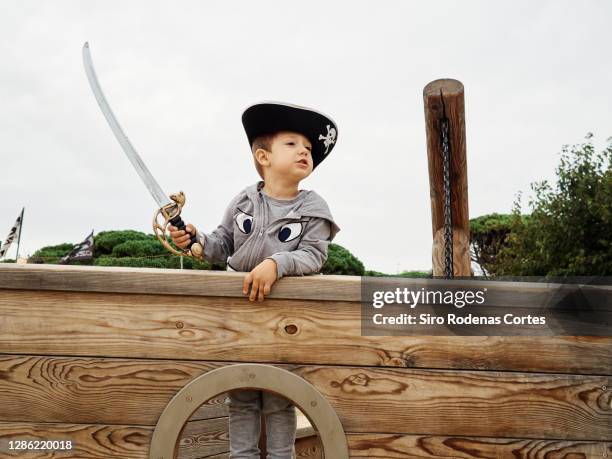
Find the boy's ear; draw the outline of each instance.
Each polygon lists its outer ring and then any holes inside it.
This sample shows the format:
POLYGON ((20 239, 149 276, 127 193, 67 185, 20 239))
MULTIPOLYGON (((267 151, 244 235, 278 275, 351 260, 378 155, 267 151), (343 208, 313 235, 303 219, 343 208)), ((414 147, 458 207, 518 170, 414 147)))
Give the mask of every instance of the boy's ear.
POLYGON ((269 165, 269 160, 268 156, 269 152, 264 149, 260 148, 259 148, 255 151, 254 155, 256 159, 260 165, 265 166, 269 165))

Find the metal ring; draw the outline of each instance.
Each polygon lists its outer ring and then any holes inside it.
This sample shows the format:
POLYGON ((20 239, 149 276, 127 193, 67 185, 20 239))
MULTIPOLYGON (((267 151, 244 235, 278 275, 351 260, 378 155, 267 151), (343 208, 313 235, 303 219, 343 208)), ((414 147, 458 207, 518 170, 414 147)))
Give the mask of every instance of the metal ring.
POLYGON ((319 393, 315 387, 300 377, 288 371, 269 365, 248 363, 231 365, 213 370, 198 377, 183 387, 166 406, 156 425, 150 445, 149 459, 176 459, 178 454, 178 441, 184 426, 199 406, 214 397, 224 392, 235 389, 255 389, 266 390, 289 399, 306 415, 319 435, 323 449, 324 457, 334 459, 349 459, 347 440, 341 423, 335 411, 324 397, 319 393))

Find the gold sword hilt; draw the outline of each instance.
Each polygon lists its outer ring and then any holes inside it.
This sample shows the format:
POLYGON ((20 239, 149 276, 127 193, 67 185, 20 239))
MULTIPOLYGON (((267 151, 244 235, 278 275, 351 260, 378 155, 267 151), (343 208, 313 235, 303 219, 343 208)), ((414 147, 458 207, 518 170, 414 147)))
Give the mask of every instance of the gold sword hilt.
POLYGON ((171 225, 176 227, 180 230, 186 231, 185 224, 180 216, 186 201, 185 193, 181 192, 170 195, 171 200, 175 203, 170 203, 156 211, 153 218, 153 229, 156 236, 160 242, 167 250, 176 255, 183 256, 190 256, 202 260, 203 258, 203 247, 197 240, 196 235, 191 235, 190 245, 186 248, 179 251, 167 241, 168 227, 171 225), (163 223, 160 223, 160 215, 163 219, 163 223))

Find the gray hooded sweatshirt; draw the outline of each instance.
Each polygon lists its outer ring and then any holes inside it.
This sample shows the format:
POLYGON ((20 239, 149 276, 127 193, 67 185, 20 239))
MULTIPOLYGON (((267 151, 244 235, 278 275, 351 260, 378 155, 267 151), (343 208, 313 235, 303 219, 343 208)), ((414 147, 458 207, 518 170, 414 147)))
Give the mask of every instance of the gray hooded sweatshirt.
POLYGON ((220 261, 227 262, 230 268, 236 271, 250 271, 264 259, 269 258, 276 262, 278 278, 288 275, 303 275, 319 272, 326 260, 328 246, 340 229, 335 223, 325 200, 313 191, 301 190, 296 198, 286 201, 271 198, 262 191, 264 183, 261 181, 244 189, 231 201, 226 210, 221 224, 209 234, 197 233, 198 241, 204 246, 204 259, 208 261, 220 261))

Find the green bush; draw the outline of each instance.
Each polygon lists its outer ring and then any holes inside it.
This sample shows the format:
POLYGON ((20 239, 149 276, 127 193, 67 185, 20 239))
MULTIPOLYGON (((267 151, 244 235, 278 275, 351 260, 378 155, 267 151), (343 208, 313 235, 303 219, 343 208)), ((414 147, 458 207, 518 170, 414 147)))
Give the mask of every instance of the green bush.
POLYGON ((371 277, 393 277, 416 278, 432 278, 432 272, 422 271, 405 271, 398 274, 387 274, 380 272, 372 270, 366 270, 363 275, 371 277))
POLYGON ((426 272, 424 271, 405 271, 396 276, 398 277, 417 278, 432 278, 433 276, 433 272, 431 271, 426 272))
POLYGON ((498 255, 505 244, 508 236, 511 230, 513 216, 509 214, 504 214, 492 213, 475 218, 470 220, 470 243, 472 251, 472 261, 477 263, 486 275, 495 270, 498 255))
MULTIPOLYGON (((168 254, 168 256, 152 258, 120 257, 103 256, 94 260, 94 265, 99 266, 135 267, 174 269, 180 269, 180 257, 168 254)), ((185 257, 183 261, 183 265, 184 269, 210 270, 211 268, 209 263, 191 258, 185 257)))
POLYGON ((138 231, 130 230, 114 230, 110 231, 103 231, 94 236, 94 255, 111 255, 115 247, 127 241, 150 240, 156 236, 150 235, 138 231))
POLYGON ((104 256, 96 259, 95 258, 94 265, 99 266, 135 267, 167 268, 174 268, 178 267, 178 257, 177 259, 176 266, 174 266, 174 260, 160 257, 158 258, 134 258, 128 257, 120 258, 109 256, 104 256))
POLYGON ((29 259, 29 263, 48 263, 55 264, 59 263, 60 259, 68 254, 73 248, 75 244, 69 243, 63 243, 57 245, 51 246, 47 246, 43 247, 35 252, 29 259))
POLYGON ((389 276, 389 275, 378 271, 372 270, 365 270, 363 275, 365 276, 374 277, 382 277, 389 276))
POLYGON ((364 275, 364 267, 363 263, 346 249, 338 244, 330 243, 328 250, 328 257, 321 271, 323 274, 334 274, 353 275, 360 276, 364 275))
MULTIPOLYGON (((176 269, 180 268, 180 257, 169 253, 162 245, 155 236, 132 230, 113 231, 102 231, 94 236, 94 256, 93 265, 100 266, 141 267, 176 269)), ((326 274, 364 275, 364 268, 362 262, 344 248, 336 244, 330 244, 327 260, 322 270, 326 274)), ((73 249, 74 244, 67 243, 54 246, 44 247, 36 252, 29 262, 38 263, 59 263, 60 258, 68 254, 73 249)), ((210 263, 189 257, 183 257, 183 269, 214 270, 226 270, 226 264, 220 262, 210 263)), ((76 264, 93 264, 90 262, 70 262, 76 264)))
POLYGON ((612 139, 608 139, 608 146, 597 154, 591 142, 571 147, 563 147, 560 163, 556 170, 557 182, 554 188, 546 181, 532 183, 531 188, 536 194, 528 203, 534 209, 528 219, 521 215, 521 197, 520 193, 514 204, 511 228, 507 243, 501 250, 493 273, 497 275, 522 276, 591 276, 612 274, 612 139))
POLYGON ((167 255, 169 253, 157 239, 139 239, 135 240, 128 240, 115 245, 112 249, 111 256, 118 258, 123 257, 148 257, 160 255, 167 255))
POLYGON ((96 258, 94 265, 99 266, 135 267, 166 268, 177 268, 179 262, 177 258, 176 263, 173 258, 134 258, 130 257, 120 258, 108 256, 96 258))

